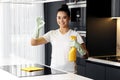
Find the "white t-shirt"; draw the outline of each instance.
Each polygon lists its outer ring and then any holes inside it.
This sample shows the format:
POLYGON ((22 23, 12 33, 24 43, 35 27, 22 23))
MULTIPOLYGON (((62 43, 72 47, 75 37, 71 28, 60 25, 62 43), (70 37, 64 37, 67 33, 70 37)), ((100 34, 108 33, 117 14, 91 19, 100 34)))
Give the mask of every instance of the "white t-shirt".
POLYGON ((74 72, 75 70, 74 69, 75 65, 74 62, 69 62, 68 59, 68 54, 70 50, 70 44, 69 46, 70 40, 71 42, 70 36, 77 36, 77 40, 80 44, 83 43, 83 40, 79 33, 78 33, 75 31, 70 29, 66 34, 61 34, 61 31, 60 33, 59 29, 55 30, 52 30, 48 32, 44 35, 43 36, 46 40, 52 44, 52 50, 51 63, 51 67, 58 68, 56 69, 61 69, 67 71, 74 72))

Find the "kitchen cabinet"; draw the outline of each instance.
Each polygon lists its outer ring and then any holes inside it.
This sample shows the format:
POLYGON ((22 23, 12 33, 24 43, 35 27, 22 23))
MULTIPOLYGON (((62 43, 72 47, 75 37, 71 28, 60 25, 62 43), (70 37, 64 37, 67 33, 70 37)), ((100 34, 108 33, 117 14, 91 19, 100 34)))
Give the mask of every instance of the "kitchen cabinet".
POLYGON ((111 17, 111 0, 87 0, 87 13, 88 15, 86 16, 93 17, 111 17))
POLYGON ((77 74, 80 75, 85 76, 86 64, 86 60, 79 57, 78 56, 76 60, 77 68, 77 74))
POLYGON ((106 75, 105 71, 106 67, 105 69, 105 65, 94 62, 84 59, 83 59, 79 57, 77 57, 77 63, 76 61, 77 65, 77 74, 80 75, 91 78, 95 80, 105 80, 105 73, 106 75))
POLYGON ((106 69, 106 80, 120 80, 120 67, 107 66, 106 69))
POLYGON ((85 76, 85 69, 87 68, 83 67, 85 66, 77 65, 77 74, 80 75, 85 76))
POLYGON ((120 17, 120 0, 112 0, 112 17, 120 17))
POLYGON ((81 61, 81 58, 78 58, 76 59, 80 61, 77 61, 78 69, 77 67, 78 71, 78 75, 83 75, 83 76, 91 78, 95 80, 120 80, 120 63, 118 62, 119 63, 115 62, 115 63, 112 61, 108 62, 107 60, 96 59, 92 58, 94 59, 86 59, 88 60, 82 59, 85 61, 81 61))
POLYGON ((79 57, 77 57, 77 63, 76 61, 77 65, 77 74, 80 75, 91 78, 95 80, 107 80, 105 79, 106 77, 105 69, 106 69, 105 65, 94 62, 84 59, 83 59, 79 57))
POLYGON ((116 20, 111 19, 111 0, 87 0, 87 12, 86 17, 87 15, 86 22, 86 45, 89 52, 90 57, 91 56, 95 56, 110 55, 115 55, 116 53, 116 20))
POLYGON ((95 80, 105 80, 105 66, 101 64, 96 63, 87 61, 86 66, 86 76, 95 80))

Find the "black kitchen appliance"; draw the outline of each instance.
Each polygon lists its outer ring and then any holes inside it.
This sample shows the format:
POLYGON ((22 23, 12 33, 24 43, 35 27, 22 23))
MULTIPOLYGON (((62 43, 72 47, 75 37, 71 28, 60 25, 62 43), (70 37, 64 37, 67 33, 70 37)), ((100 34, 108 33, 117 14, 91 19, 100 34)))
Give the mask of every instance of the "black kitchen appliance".
POLYGON ((79 31, 86 31, 86 1, 78 1, 75 3, 76 2, 71 2, 67 3, 68 6, 71 13, 71 20, 70 25, 72 29, 79 31))

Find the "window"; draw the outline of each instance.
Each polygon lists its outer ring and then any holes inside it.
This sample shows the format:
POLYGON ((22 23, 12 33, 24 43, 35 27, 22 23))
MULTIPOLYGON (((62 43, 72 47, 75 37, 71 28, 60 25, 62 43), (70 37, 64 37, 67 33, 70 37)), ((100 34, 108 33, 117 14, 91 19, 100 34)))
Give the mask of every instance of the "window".
MULTIPOLYGON (((44 17, 43 4, 21 4, 5 3, 0 3, 0 32, 1 30, 2 34, 0 34, 0 44, 3 44, 1 45, 0 46, 0 56, 17 56, 26 59, 41 63, 44 63, 44 45, 34 47, 30 45, 31 36, 36 25, 36 18, 39 16, 43 16, 44 19, 44 17)), ((41 32, 42 35, 44 32, 44 28, 41 32)))

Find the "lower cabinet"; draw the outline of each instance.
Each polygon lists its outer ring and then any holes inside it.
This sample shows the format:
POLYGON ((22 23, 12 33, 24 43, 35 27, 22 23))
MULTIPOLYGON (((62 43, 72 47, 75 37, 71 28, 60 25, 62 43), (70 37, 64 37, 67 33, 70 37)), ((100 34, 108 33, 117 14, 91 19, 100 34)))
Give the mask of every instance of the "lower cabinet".
POLYGON ((105 80, 105 66, 97 63, 87 62, 86 65, 86 77, 93 78, 91 79, 98 80, 105 80))
POLYGON ((120 67, 109 65, 100 63, 87 60, 81 59, 82 58, 77 58, 77 74, 80 75, 90 78, 94 80, 120 80, 120 67))
POLYGON ((79 75, 86 76, 85 73, 85 66, 78 65, 77 68, 77 74, 79 75))
POLYGON ((87 76, 85 75, 86 67, 86 60, 79 57, 78 56, 76 61, 77 67, 77 73, 78 75, 87 76))
POLYGON ((108 66, 106 68, 106 80, 120 80, 120 68, 118 67, 110 66, 112 67, 108 66))

